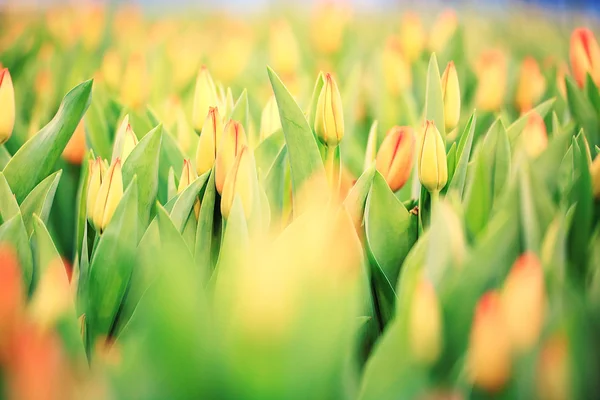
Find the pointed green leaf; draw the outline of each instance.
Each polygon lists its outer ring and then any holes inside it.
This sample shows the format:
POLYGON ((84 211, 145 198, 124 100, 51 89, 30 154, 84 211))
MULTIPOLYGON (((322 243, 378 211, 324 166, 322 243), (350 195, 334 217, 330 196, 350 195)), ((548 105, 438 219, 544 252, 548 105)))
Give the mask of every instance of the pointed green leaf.
POLYGON ((79 84, 65 96, 55 116, 46 126, 23 145, 17 152, 3 170, 5 177, 16 195, 17 201, 21 202, 31 190, 52 172, 66 145, 88 107, 91 99, 92 80, 79 84))
POLYGON ((212 268, 215 263, 212 258, 212 253, 213 241, 219 240, 213 235, 215 207, 217 206, 216 201, 215 174, 214 169, 210 171, 210 176, 205 190, 201 200, 201 204, 196 233, 196 241, 194 254, 197 267, 201 272, 203 281, 208 281, 212 272, 212 268))
POLYGON ((474 162, 473 176, 470 180, 465 196, 465 219, 466 225, 473 236, 477 236, 483 229, 487 223, 492 204, 492 194, 489 180, 485 165, 485 160, 480 154, 474 162))
POLYGON ((461 136, 457 151, 457 161, 456 168, 449 185, 447 192, 455 191, 460 195, 461 199, 464 196, 467 173, 467 169, 471 153, 476 123, 476 116, 474 113, 470 118, 461 136))
POLYGON ((555 100, 554 98, 545 101, 523 115, 509 126, 506 130, 510 143, 514 144, 526 126, 529 118, 532 114, 536 113, 540 115, 540 117, 545 118, 546 114, 551 110, 555 100))
POLYGON ((206 172, 191 183, 184 191, 180 193, 173 205, 173 208, 170 212, 170 216, 174 224, 179 232, 183 232, 186 222, 192 211, 195 202, 198 198, 199 194, 209 178, 210 172, 206 172))
POLYGON ((0 215, 2 221, 7 221, 18 214, 20 210, 19 206, 11 189, 3 173, 0 171, 0 215))
POLYGON ((31 293, 33 279, 35 274, 34 271, 32 256, 28 236, 20 213, 17 213, 16 215, 5 221, 0 227, 0 243, 10 243, 16 251, 22 272, 24 288, 25 288, 27 293, 31 293))
POLYGON ((282 149, 285 145, 285 138, 282 131, 278 130, 260 143, 255 150, 256 167, 259 173, 259 177, 264 179, 267 175, 272 166, 278 157, 282 149))
POLYGON ((425 119, 429 121, 434 121, 435 125, 444 139, 445 143, 446 139, 444 109, 443 94, 442 89, 441 78, 435 53, 432 53, 429 62, 427 73, 426 93, 425 104, 425 119))
POLYGON ((318 102, 318 98, 324 85, 324 80, 322 72, 319 72, 317 79, 314 86, 309 107, 307 111, 309 124, 311 128, 314 127, 316 111, 317 106, 318 102))
POLYGON ((30 192, 21 205, 21 210, 26 228, 29 235, 33 232, 33 215, 36 214, 45 225, 47 223, 48 219, 60 178, 61 178, 62 170, 60 170, 47 177, 30 192))
POLYGON ((0 145, 0 170, 3 170, 10 160, 12 156, 10 154, 6 149, 4 145, 0 145))
POLYGON ((600 134, 598 126, 599 122, 598 114, 595 111, 591 103, 585 97, 582 91, 578 87, 571 77, 566 77, 567 99, 570 111, 573 117, 584 130, 589 142, 593 145, 597 145, 600 144, 600 134))

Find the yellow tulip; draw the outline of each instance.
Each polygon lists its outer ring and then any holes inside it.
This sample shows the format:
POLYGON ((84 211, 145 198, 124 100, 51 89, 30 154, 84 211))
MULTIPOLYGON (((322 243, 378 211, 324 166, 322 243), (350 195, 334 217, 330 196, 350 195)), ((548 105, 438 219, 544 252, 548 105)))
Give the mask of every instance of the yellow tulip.
POLYGON ((207 115, 208 115, 210 107, 218 107, 218 98, 215 84, 208 70, 205 66, 202 66, 197 76, 195 90, 193 108, 193 127, 197 133, 201 132, 204 123, 207 115))
POLYGON ((196 171, 199 176, 211 169, 215 163, 216 157, 223 131, 222 120, 217 107, 210 107, 209 111, 202 128, 196 153, 196 171))
POLYGON ((125 68, 121 85, 121 98, 124 104, 132 108, 140 108, 144 106, 148 96, 148 89, 150 81, 147 76, 147 70, 146 61, 143 55, 139 53, 134 53, 130 58, 125 68))
POLYGON ((93 218, 95 209, 95 205, 97 201, 98 197, 99 190, 104 176, 104 164, 100 157, 98 157, 94 160, 89 160, 88 164, 89 166, 88 178, 87 201, 86 205, 87 213, 87 217, 91 224, 93 222, 93 218))
POLYGON ((483 53, 477 62, 476 69, 478 80, 476 92, 476 106, 480 109, 486 111, 495 111, 501 108, 506 90, 507 80, 507 64, 505 54, 499 50, 491 50, 483 53))
POLYGON ((344 123, 342 102, 339 90, 335 81, 331 74, 325 74, 325 81, 319 96, 316 109, 314 128, 318 137, 323 144, 331 148, 336 147, 342 139, 344 134, 344 123))
POLYGON ((300 63, 300 55, 298 45, 292 29, 288 22, 284 20, 280 20, 271 26, 271 30, 269 38, 269 55, 272 67, 279 75, 286 76, 295 74, 300 63))
POLYGON ((458 23, 456 13, 451 9, 449 10, 445 10, 436 20, 431 30, 429 40, 429 46, 430 50, 437 53, 441 53, 445 48, 457 29, 458 23))
POLYGON ((600 155, 596 155, 596 156, 591 166, 591 173, 592 183, 593 195, 595 199, 600 199, 600 155))
POLYGON ((215 182, 216 188, 219 194, 222 194, 225 180, 234 163, 237 156, 243 147, 247 145, 247 140, 244 128, 238 121, 231 120, 225 125, 217 151, 217 154, 215 164, 215 182))
POLYGON ((545 79, 536 60, 532 57, 528 57, 523 60, 520 72, 516 95, 516 103, 518 108, 521 112, 525 112, 531 109, 540 99, 544 93, 546 84, 545 79))
POLYGON ((123 195, 123 184, 121 168, 121 161, 118 157, 111 165, 102 180, 94 207, 93 220, 95 228, 100 232, 104 231, 111 219, 123 195))
POLYGON ((546 127, 544 122, 540 115, 536 113, 532 113, 528 119, 526 127, 521 134, 521 138, 524 144, 525 149, 530 158, 535 158, 544 151, 548 144, 548 139, 546 127))
POLYGON ((398 95, 411 86, 412 80, 412 75, 410 66, 402 52, 398 39, 394 37, 390 37, 387 41, 382 54, 382 69, 385 86, 388 92, 393 95, 398 95))
POLYGON ((402 51, 408 60, 412 62, 419 58, 423 50, 425 44, 426 36, 421 20, 418 14, 411 12, 406 12, 402 18, 400 32, 400 40, 402 51))
POLYGON ((460 118, 461 102, 461 96, 457 72, 453 61, 450 61, 443 73, 441 78, 443 95, 444 106, 445 128, 448 132, 454 129, 458 124, 460 118))
POLYGON ((440 133, 436 127, 433 121, 426 121, 425 129, 420 139, 417 152, 418 156, 418 175, 421 183, 430 193, 437 193, 446 185, 448 177, 447 160, 444 143, 440 133))
POLYGON ((4 143, 11 137, 15 121, 15 105, 14 90, 11 76, 7 68, 0 70, 0 144, 4 143))
POLYGON ((411 306, 409 321, 410 350, 416 362, 426 365, 430 365, 437 361, 441 353, 443 343, 442 332, 442 320, 439 302, 434 288, 429 281, 422 280, 415 289, 411 306))
POLYGON ((243 207, 245 217, 249 218, 253 205, 252 174, 252 168, 250 163, 254 162, 253 158, 247 146, 243 146, 237 155, 234 163, 226 178, 223 189, 221 203, 221 213, 226 220, 228 218, 235 198, 239 198, 243 207))
POLYGON ((268 101, 262 112, 261 116, 260 137, 261 141, 265 139, 280 129, 281 129, 281 125, 279 113, 275 97, 273 95, 268 101))

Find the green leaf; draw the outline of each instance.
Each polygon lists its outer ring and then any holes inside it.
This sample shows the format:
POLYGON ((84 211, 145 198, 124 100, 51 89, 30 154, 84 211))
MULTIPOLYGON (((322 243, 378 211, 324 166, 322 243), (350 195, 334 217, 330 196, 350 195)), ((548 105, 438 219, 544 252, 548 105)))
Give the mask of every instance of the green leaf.
POLYGON ((511 163, 511 150, 509 140, 501 121, 497 119, 492 125, 486 135, 480 150, 480 154, 479 158, 483 157, 487 170, 487 174, 490 180, 492 197, 494 201, 501 193, 510 175, 511 163))
POLYGON ((2 221, 7 221, 11 218, 15 216, 20 212, 20 208, 10 187, 3 173, 0 171, 0 214, 2 221))
POLYGON ((292 186, 294 201, 293 205, 295 212, 302 209, 305 204, 300 204, 303 200, 299 198, 299 192, 302 188, 303 184, 311 178, 318 179, 317 183, 319 186, 315 190, 321 187, 325 190, 325 171, 312 130, 302 111, 274 71, 268 68, 268 73, 277 103, 288 152, 291 170, 292 186))
POLYGON ((183 168, 183 161, 185 157, 174 140, 171 135, 166 134, 162 136, 162 141, 159 165, 159 198, 164 205, 167 201, 167 190, 169 170, 172 168, 176 171, 181 171, 183 168))
POLYGON ((99 92, 99 88, 94 88, 94 95, 89 108, 85 115, 84 121, 86 133, 86 140, 90 147, 94 152, 97 155, 104 159, 110 160, 112 152, 112 144, 111 129, 109 129, 108 123, 103 108, 105 104, 102 100, 101 92, 99 92))
POLYGON ((284 185, 286 164, 287 148, 283 146, 270 168, 267 172, 263 184, 264 192, 267 199, 267 203, 272 219, 279 220, 283 210, 284 185))
POLYGON ((186 222, 192 211, 193 206, 206 182, 209 178, 210 172, 206 172, 195 180, 177 197, 172 209, 170 212, 170 216, 175 226, 179 232, 183 232, 186 222))
POLYGON ((36 215, 32 219, 32 224, 35 234, 33 237, 35 245, 34 250, 35 257, 36 283, 46 270, 49 264, 58 260, 62 262, 61 258, 47 229, 43 221, 36 215))
POLYGON ((196 233, 195 253, 194 251, 196 264, 202 275, 202 279, 206 282, 210 277, 214 265, 216 260, 212 260, 212 254, 213 242, 219 239, 213 235, 215 207, 217 206, 216 201, 215 174, 214 169, 210 171, 210 176, 206 188, 202 197, 201 204, 196 233))
POLYGON ((515 144, 518 138, 527 125, 527 122, 530 116, 535 113, 539 114, 541 118, 545 118, 546 114, 551 110, 555 101, 554 97, 540 104, 534 108, 523 115, 509 126, 506 130, 509 140, 511 144, 515 144))
POLYGON ((88 298, 87 293, 89 273, 88 243, 88 227, 86 223, 83 230, 81 252, 78 253, 79 269, 79 274, 77 280, 76 305, 77 316, 83 315, 87 309, 87 302, 88 298))
POLYGON ((578 87, 571 77, 566 77, 567 100, 572 116, 584 130, 589 142, 593 145, 597 145, 600 144, 600 140, 598 126, 599 122, 598 115, 595 111, 592 105, 585 97, 582 91, 578 87))
POLYGON ((455 141, 450 148, 450 149, 447 154, 447 162, 448 180, 451 181, 455 171, 457 154, 457 146, 455 141))
POLYGON ((167 188, 168 197, 167 195, 168 202, 172 200, 177 194, 177 186, 175 173, 173 168, 172 167, 169 169, 168 182, 168 190, 167 188))
POLYGON ((249 128, 250 130, 249 123, 249 111, 247 90, 244 89, 236 102, 229 118, 229 119, 241 122, 248 133, 249 128))
POLYGON ((344 205, 355 224, 357 228, 362 227, 365 207, 368 194, 370 193, 372 184, 376 171, 375 165, 372 165, 362 174, 353 186, 344 201, 344 205))
POLYGON ((21 205, 21 210, 25 226, 29 235, 31 235, 33 230, 34 213, 38 216, 45 225, 47 223, 54 198, 62 173, 62 171, 57 171, 46 178, 29 193, 21 205))
POLYGON ((437 59, 434 52, 432 53, 429 62, 427 73, 426 93, 425 104, 425 120, 434 121, 436 127, 437 127, 445 142, 446 140, 445 124, 443 96, 441 80, 437 59))
POLYGON ((89 339, 88 343, 93 345, 98 337, 110 335, 114 329, 120 307, 130 280, 137 248, 137 185, 135 177, 124 194, 111 220, 100 237, 91 260, 88 285, 88 298, 86 314, 86 321, 89 339))
POLYGON ((12 156, 10 154, 4 145, 0 145, 0 169, 2 169, 3 170, 10 160, 12 156))
MULTIPOLYGON (((90 155, 86 158, 82 164, 80 175, 78 188, 76 196, 76 202, 77 206, 76 215, 76 221, 75 254, 81 256, 83 241, 87 239, 87 195, 88 185, 89 165, 87 160, 93 158, 93 155, 90 151, 90 155)), ((87 252, 85 256, 86 260, 88 257, 87 252)))
POLYGON ((276 161, 282 149, 285 145, 285 139, 283 131, 279 130, 274 133, 261 142, 255 150, 256 167, 260 178, 264 179, 276 161))
POLYGON ((24 287, 27 293, 31 293, 33 288, 34 270, 32 256, 28 236, 20 213, 18 213, 4 222, 0 227, 0 243, 8 243, 12 245, 17 254, 22 273, 24 287))
POLYGON ((457 161, 456 168, 449 185, 447 192, 456 191, 460 196, 462 198, 464 194, 467 174, 467 169, 471 153, 476 123, 476 115, 472 114, 461 136, 457 151, 457 161))
POLYGON ((323 87, 325 82, 324 83, 323 73, 319 72, 317 79, 314 86, 308 111, 307 110, 309 124, 311 128, 314 127, 316 111, 319 96, 323 87))
POLYGON ((477 236, 484 228, 487 222, 492 206, 492 194, 489 180, 485 164, 486 162, 481 153, 474 162, 473 167, 473 176, 470 181, 465 197, 465 219, 466 225, 473 236, 477 236))
POLYGON ((138 210, 141 225, 144 229, 149 222, 151 211, 158 193, 159 178, 158 176, 160 152, 163 134, 162 133, 162 124, 148 132, 135 147, 123 164, 123 182, 126 187, 133 179, 137 174, 138 210))
MULTIPOLYGON (((216 270, 220 276, 227 274, 233 273, 245 258, 249 250, 250 240, 248 228, 242 205, 238 196, 234 200, 225 228, 224 234, 216 270)), ((229 290, 224 287, 222 289, 229 290)), ((219 290, 217 286, 216 290, 219 290)))
POLYGON ((53 119, 39 132, 35 135, 21 147, 6 166, 3 172, 8 182, 15 194, 18 202, 22 201, 31 190, 52 172, 66 145, 82 117, 90 104, 91 96, 92 81, 90 80, 77 86, 66 95, 53 119))
POLYGON ((587 96, 595 110, 597 114, 600 114, 600 92, 598 88, 594 82, 589 72, 586 76, 586 85, 585 85, 587 96))

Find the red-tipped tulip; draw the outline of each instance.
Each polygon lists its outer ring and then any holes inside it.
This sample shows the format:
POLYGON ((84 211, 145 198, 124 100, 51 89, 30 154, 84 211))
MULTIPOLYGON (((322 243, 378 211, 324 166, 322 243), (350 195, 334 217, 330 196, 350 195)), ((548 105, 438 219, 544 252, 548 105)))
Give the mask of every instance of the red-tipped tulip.
POLYGON ((572 71, 575 78, 580 87, 584 87, 587 74, 589 73, 596 84, 600 84, 600 48, 592 31, 586 28, 577 28, 572 33, 570 41, 570 59, 572 71))
POLYGON ((338 87, 332 75, 328 73, 324 77, 325 81, 319 96, 316 110, 314 128, 317 135, 321 142, 325 145, 332 148, 338 146, 344 135, 344 123, 342 102, 338 87))
POLYGON ((240 200, 244 211, 245 217, 248 218, 252 210, 253 201, 252 180, 252 168, 251 163, 254 162, 251 156, 250 151, 247 146, 243 146, 240 150, 231 169, 228 173, 225 182, 222 194, 221 205, 221 212, 224 218, 228 218, 236 196, 240 200))
POLYGON ((412 128, 395 126, 387 134, 377 154, 376 163, 376 167, 385 179, 392 191, 396 191, 403 187, 410 175, 414 161, 415 145, 415 135, 412 128))
POLYGON ((222 194, 225 181, 227 175, 232 168, 236 158, 239 153, 244 146, 247 145, 247 140, 244 128, 238 121, 230 120, 226 125, 223 131, 222 137, 220 141, 215 164, 215 182, 216 188, 219 194, 222 194))
POLYGON ((199 176, 210 170, 215 163, 216 157, 223 131, 223 126, 219 112, 217 107, 209 107, 209 111, 203 124, 198 143, 196 154, 196 171, 199 176))

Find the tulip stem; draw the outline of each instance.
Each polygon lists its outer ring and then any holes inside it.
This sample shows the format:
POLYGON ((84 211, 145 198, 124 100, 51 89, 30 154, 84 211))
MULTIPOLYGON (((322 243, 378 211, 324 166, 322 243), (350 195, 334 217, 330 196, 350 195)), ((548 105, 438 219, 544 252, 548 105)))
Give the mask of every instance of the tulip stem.
POLYGON ((430 199, 431 197, 430 205, 431 213, 429 214, 433 215, 434 210, 437 206, 437 204, 439 201, 439 191, 433 191, 431 192, 430 193, 430 199))
POLYGON ((336 194, 339 190, 339 176, 336 180, 336 156, 335 158, 336 147, 325 147, 325 167, 327 179, 331 188, 332 194, 336 194))

